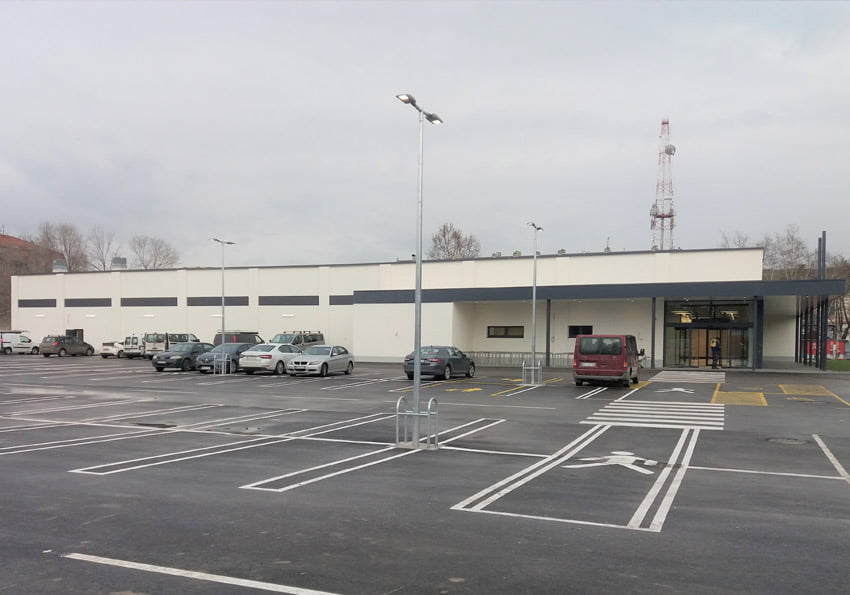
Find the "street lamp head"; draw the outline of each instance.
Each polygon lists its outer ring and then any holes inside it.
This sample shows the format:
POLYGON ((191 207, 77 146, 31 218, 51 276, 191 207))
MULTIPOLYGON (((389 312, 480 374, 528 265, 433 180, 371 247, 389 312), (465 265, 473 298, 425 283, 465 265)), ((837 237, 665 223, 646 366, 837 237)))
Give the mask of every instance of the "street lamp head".
POLYGON ((431 123, 436 125, 443 124, 443 121, 437 114, 424 112, 425 118, 431 123))
POLYGON ((414 97, 412 95, 408 94, 400 94, 395 96, 404 103, 410 104, 415 106, 416 105, 416 101, 414 97))
POLYGON ((528 225, 534 228, 536 232, 537 231, 542 231, 543 229, 542 227, 533 222, 528 222, 528 225))

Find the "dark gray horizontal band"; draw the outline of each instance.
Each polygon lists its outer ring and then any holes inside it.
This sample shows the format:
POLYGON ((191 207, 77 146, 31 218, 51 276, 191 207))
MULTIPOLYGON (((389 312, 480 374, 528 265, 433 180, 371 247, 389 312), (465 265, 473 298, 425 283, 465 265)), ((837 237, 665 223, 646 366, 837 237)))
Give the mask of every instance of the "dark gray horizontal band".
MULTIPOLYGON (((676 283, 615 284, 555 286, 537 286, 537 296, 538 300, 555 299, 619 299, 656 297, 669 299, 698 297, 705 298, 749 298, 753 296, 799 296, 842 295, 845 291, 845 281, 841 279, 823 280, 702 282, 676 283)), ((517 287, 437 289, 422 290, 422 301, 428 303, 447 303, 467 301, 511 301, 530 300, 532 291, 531 286, 517 287)), ((415 298, 413 290, 365 290, 354 292, 354 304, 413 303, 415 298)))
POLYGON ((152 307, 156 306, 161 307, 172 307, 177 306, 178 301, 177 297, 127 297, 121 299, 120 303, 122 307, 152 307))
POLYGON ((109 307, 113 304, 111 298, 65 298, 64 303, 65 307, 109 307))
MULTIPOLYGON (((187 297, 187 306, 221 306, 222 302, 221 296, 199 296, 195 297, 187 297)), ((225 296, 225 306, 249 306, 249 296, 225 296)))
POLYGON ((18 307, 23 308, 43 308, 56 307, 56 299, 18 299, 18 307))
POLYGON ((319 296, 314 296, 259 296, 259 306, 319 306, 319 296))
POLYGON ((330 295, 329 298, 329 305, 353 305, 354 301, 354 295, 330 295))

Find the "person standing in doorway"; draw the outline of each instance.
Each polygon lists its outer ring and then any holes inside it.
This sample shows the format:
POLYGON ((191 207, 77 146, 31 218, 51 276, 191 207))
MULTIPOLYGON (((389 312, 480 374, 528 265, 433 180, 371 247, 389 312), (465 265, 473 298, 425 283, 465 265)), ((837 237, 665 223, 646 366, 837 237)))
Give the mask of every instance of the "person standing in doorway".
POLYGON ((712 357, 712 369, 717 369, 719 365, 720 359, 720 352, 721 346, 719 337, 716 337, 710 341, 710 346, 712 357))

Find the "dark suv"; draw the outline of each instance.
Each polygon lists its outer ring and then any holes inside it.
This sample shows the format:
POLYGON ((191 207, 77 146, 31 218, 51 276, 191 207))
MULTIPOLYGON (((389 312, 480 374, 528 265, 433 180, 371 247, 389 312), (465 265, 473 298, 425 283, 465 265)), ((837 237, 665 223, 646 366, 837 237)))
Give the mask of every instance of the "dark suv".
POLYGON ((38 348, 40 353, 45 357, 55 354, 60 357, 67 355, 84 355, 89 356, 93 355, 95 351, 93 346, 73 336, 63 336, 58 335, 44 337, 38 348))

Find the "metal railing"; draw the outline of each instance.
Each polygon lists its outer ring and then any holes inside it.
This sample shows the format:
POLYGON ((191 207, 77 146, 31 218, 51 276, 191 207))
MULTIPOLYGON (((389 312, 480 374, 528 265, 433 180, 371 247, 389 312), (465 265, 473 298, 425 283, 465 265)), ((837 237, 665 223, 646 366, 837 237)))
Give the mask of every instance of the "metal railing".
POLYGON ((396 447, 422 448, 421 442, 424 438, 424 449, 439 449, 439 434, 438 403, 435 397, 429 400, 426 412, 417 412, 409 409, 407 398, 403 396, 398 399, 396 409, 396 447), (419 444, 414 444, 411 428, 413 419, 417 416, 426 418, 426 431, 425 436, 419 439, 419 444), (411 421, 410 426, 407 420, 411 421))
MULTIPOLYGON (((522 366, 524 362, 529 362, 533 359, 530 351, 520 352, 478 351, 471 351, 466 354, 473 359, 478 367, 517 367, 522 366)), ((540 361, 543 361, 546 367, 555 368, 572 368, 573 357, 573 353, 550 353, 547 364, 545 357, 540 361)), ((541 354, 538 351, 537 355, 539 360, 541 354)))

